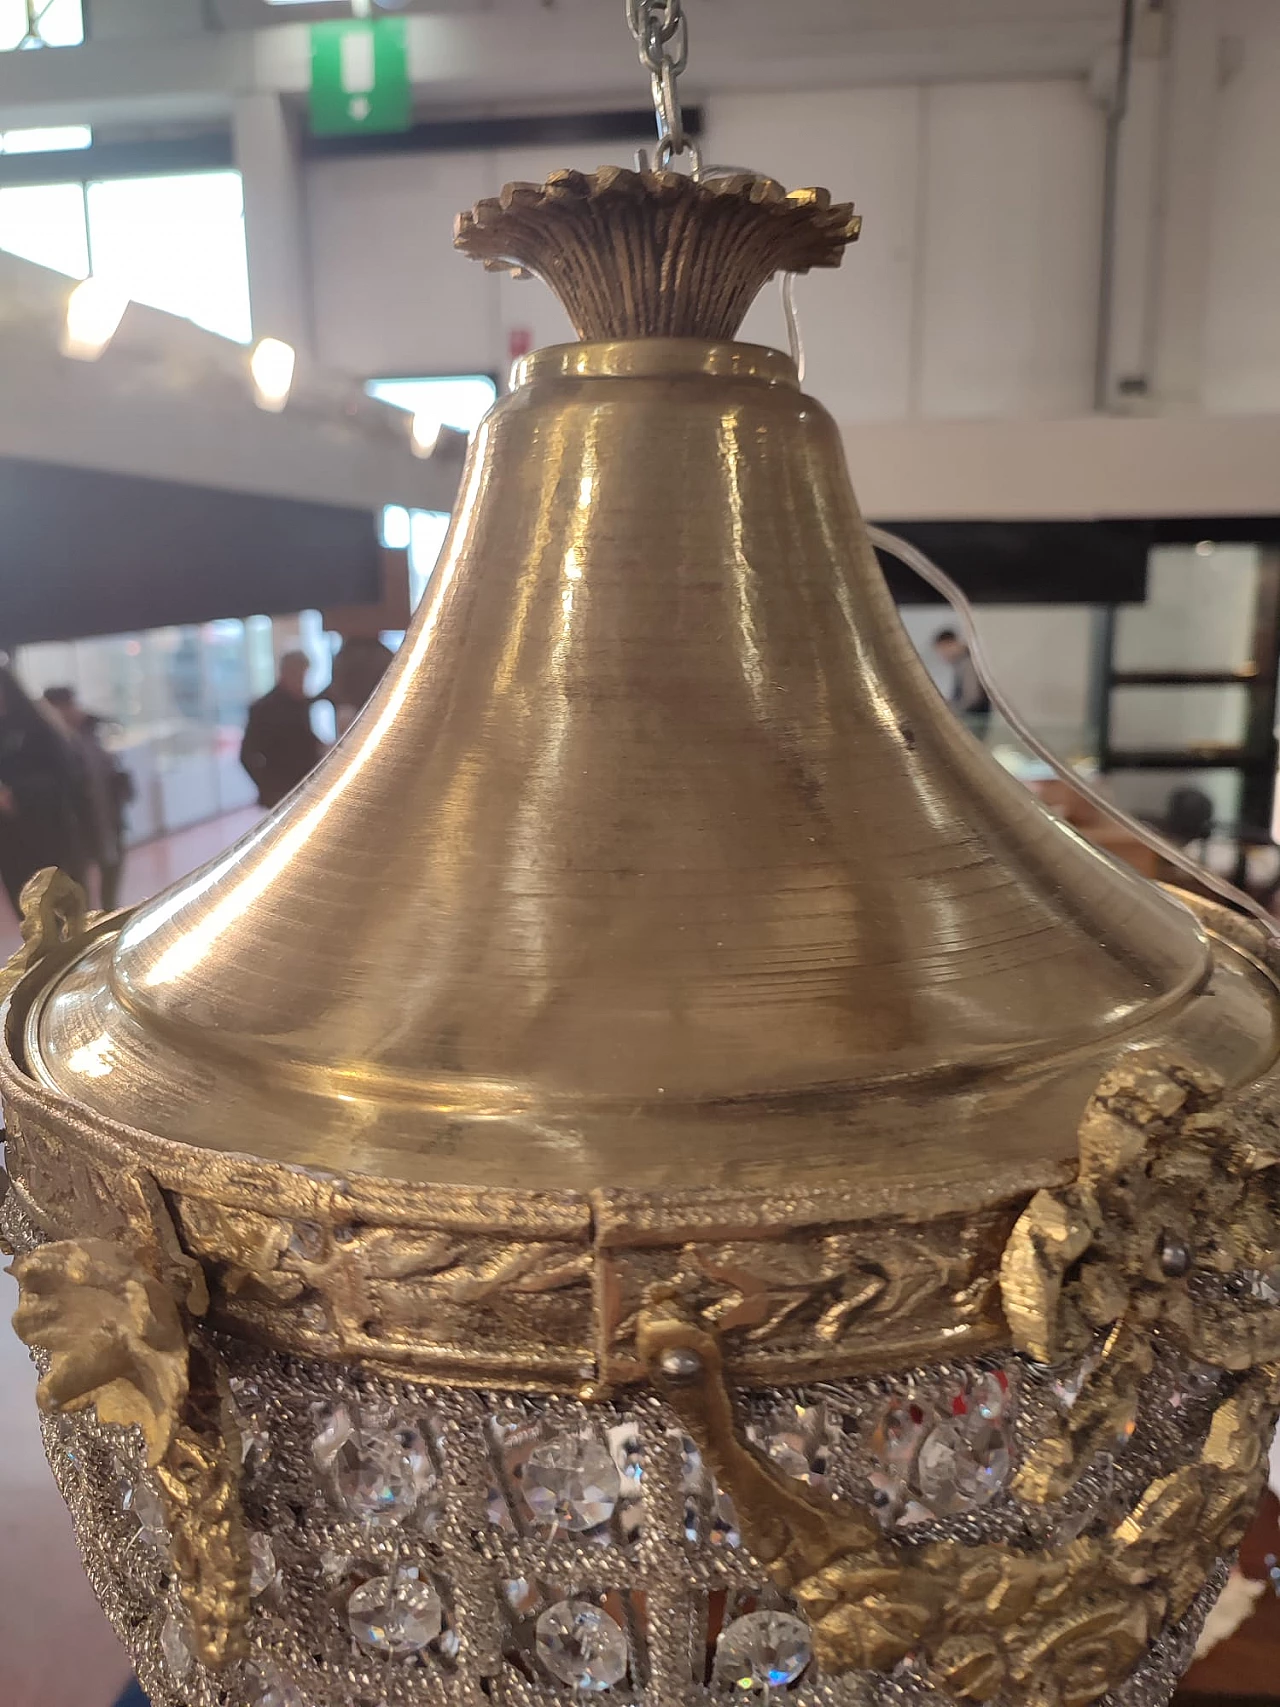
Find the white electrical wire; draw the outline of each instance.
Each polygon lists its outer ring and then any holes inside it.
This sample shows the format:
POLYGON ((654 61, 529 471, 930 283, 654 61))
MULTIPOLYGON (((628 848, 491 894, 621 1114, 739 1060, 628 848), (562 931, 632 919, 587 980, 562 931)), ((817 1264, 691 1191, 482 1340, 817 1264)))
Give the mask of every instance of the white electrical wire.
POLYGON ((791 358, 797 371, 798 381, 803 384, 805 376, 805 354, 802 334, 795 299, 796 274, 789 272, 780 275, 781 300, 785 319, 791 358))
POLYGON ((1262 925, 1271 941, 1280 944, 1280 923, 1258 902, 1226 880, 1204 868, 1189 855, 1110 802, 1048 748, 1025 724, 995 679, 981 642, 971 604, 955 582, 917 547, 877 526, 867 528, 873 545, 901 560, 946 600, 960 621, 973 666, 994 708, 1029 750, 1107 819, 1132 834, 1170 864, 1232 906, 1244 910, 1262 925))

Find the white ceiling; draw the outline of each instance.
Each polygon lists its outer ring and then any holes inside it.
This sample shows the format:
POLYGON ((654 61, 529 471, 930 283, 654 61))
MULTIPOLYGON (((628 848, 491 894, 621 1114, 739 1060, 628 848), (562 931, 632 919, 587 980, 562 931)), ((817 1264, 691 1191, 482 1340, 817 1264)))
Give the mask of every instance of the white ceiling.
MULTIPOLYGON (((1048 75, 1087 71, 1118 36, 1121 0, 685 0, 693 44, 689 80, 705 90, 728 86, 794 87, 808 80, 827 83, 1048 75)), ((556 85, 541 63, 551 54, 561 62, 560 84, 567 90, 596 76, 606 79, 602 92, 623 87, 639 70, 627 37, 622 0, 407 0, 397 12, 451 23, 451 39, 469 35, 489 63, 490 76, 474 79, 473 95, 491 92, 509 100, 513 74, 533 43, 540 50, 529 70, 531 92, 546 96, 556 85)), ((207 0, 207 14, 231 30, 344 16, 347 5, 268 5, 265 0, 207 0)))
MULTIPOLYGON (((692 57, 681 89, 689 102, 723 90, 798 90, 902 83, 1084 76, 1115 50, 1121 0, 687 0, 692 57)), ((265 0, 93 0, 92 33, 84 47, 40 54, 0 54, 0 107, 10 124, 200 122, 229 116, 237 97, 259 88, 301 94, 309 78, 309 20, 343 15, 346 6, 268 5, 265 0)), ((409 0, 410 58, 421 114, 586 110, 646 104, 649 87, 626 29, 623 0, 409 0)))

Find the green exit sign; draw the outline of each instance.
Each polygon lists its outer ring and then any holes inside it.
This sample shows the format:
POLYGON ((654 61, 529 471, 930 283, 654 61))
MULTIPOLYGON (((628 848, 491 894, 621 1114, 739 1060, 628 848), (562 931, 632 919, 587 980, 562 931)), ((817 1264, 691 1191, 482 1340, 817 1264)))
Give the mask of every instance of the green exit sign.
POLYGON ((310 112, 312 133, 319 135, 340 135, 364 132, 390 132, 408 129, 412 119, 411 89, 408 70, 407 23, 403 18, 319 23, 312 26, 310 112))

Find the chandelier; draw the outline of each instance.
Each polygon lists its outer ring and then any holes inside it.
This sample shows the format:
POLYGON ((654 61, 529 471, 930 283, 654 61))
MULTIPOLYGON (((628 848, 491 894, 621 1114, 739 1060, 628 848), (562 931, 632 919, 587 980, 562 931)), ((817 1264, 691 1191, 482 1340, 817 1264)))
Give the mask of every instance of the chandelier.
POLYGON ((90 918, 69 880, 47 872, 27 886, 22 949, 7 971, 1 1070, 9 1183, 2 1216, 22 1296, 15 1324, 38 1362, 44 1441, 93 1585, 156 1707, 539 1707, 589 1694, 632 1707, 792 1697, 797 1707, 1154 1706, 1170 1695, 1256 1504, 1280 1395, 1280 960, 1270 933, 1219 905, 1147 885, 1050 818, 947 714, 900 627, 848 483, 838 432, 782 353, 733 341, 751 300, 769 277, 839 263, 859 219, 824 193, 692 164, 675 88, 687 41, 679 0, 630 0, 627 12, 655 86, 657 162, 512 185, 458 221, 464 254, 541 277, 562 299, 582 341, 526 356, 474 443, 449 541, 406 643, 363 715, 309 781, 231 852, 132 913, 90 918))

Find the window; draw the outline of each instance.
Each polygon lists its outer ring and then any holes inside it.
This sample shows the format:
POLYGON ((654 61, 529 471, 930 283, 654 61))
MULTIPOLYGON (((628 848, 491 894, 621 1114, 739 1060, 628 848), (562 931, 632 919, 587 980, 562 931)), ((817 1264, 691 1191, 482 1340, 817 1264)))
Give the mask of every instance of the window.
MULTIPOLYGON (((369 395, 469 436, 496 400, 497 386, 489 375, 464 375, 370 380, 365 387, 369 395)), ((417 606, 435 568, 451 519, 448 512, 408 510, 400 506, 387 506, 382 514, 382 544, 391 549, 408 549, 411 609, 417 606)))
POLYGON ((87 188, 88 243, 94 272, 118 282, 134 300, 189 319, 228 338, 246 342, 252 336, 241 180, 237 171, 224 171, 90 183, 87 188))
POLYGON ((88 125, 73 125, 33 127, 0 132, 0 153, 12 154, 77 150, 90 147, 92 143, 92 128, 88 125))
POLYGON ((471 434, 496 399, 496 384, 489 375, 468 375, 378 379, 368 382, 366 389, 370 395, 415 415, 430 419, 445 427, 471 434))
POLYGON ((433 572, 451 520, 449 512, 408 510, 400 506, 387 506, 382 513, 381 542, 388 549, 407 550, 409 562, 410 608, 416 609, 433 572))
POLYGON ((0 0, 0 51, 80 45, 84 39, 83 0, 0 0))
POLYGON ((89 270, 88 244, 83 187, 78 183, 0 187, 0 249, 35 263, 78 279, 86 276, 89 270))
POLYGON ((147 178, 0 188, 0 249, 79 279, 92 272, 119 283, 132 299, 190 320, 221 335, 246 343, 252 336, 241 179, 234 170, 147 178))

